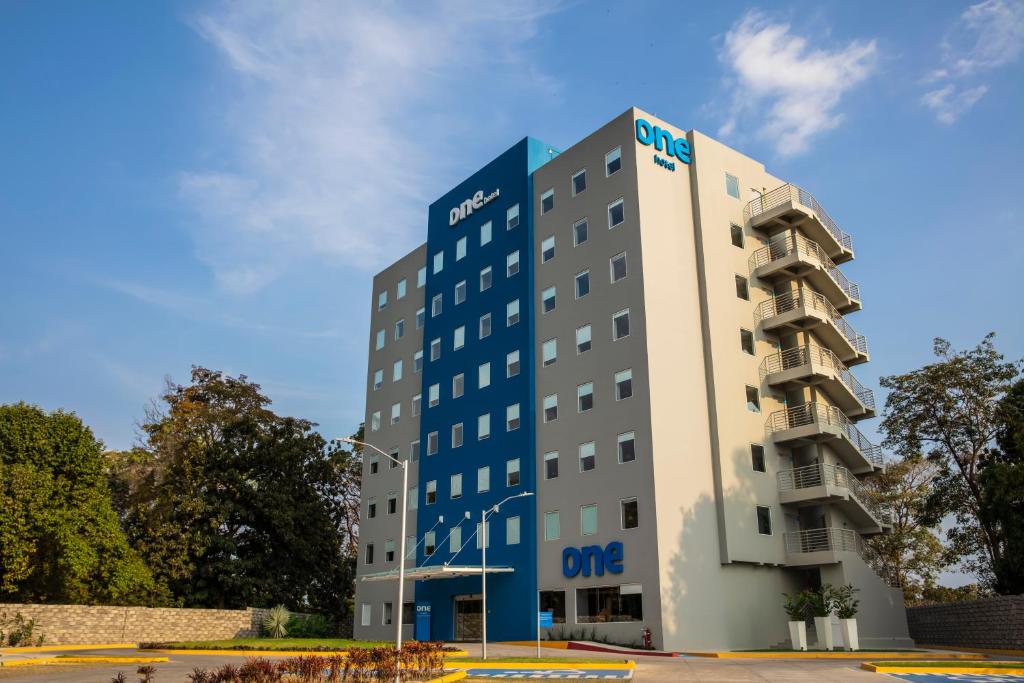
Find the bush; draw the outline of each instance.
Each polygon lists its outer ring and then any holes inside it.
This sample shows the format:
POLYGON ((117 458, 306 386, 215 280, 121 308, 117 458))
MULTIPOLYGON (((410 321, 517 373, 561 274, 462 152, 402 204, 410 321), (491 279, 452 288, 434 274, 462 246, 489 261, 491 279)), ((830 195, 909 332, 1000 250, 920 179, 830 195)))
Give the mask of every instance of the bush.
POLYGON ((804 591, 806 602, 814 617, 829 617, 832 613, 835 607, 835 592, 830 584, 824 584, 816 590, 808 590, 804 591))
POLYGON ((790 594, 784 593, 785 602, 783 607, 790 621, 802 621, 805 619, 807 604, 807 597, 806 592, 799 592, 790 594))
POLYGON ((0 612, 0 646, 8 646, 12 647, 23 646, 41 646, 44 641, 44 635, 36 633, 37 624, 34 619, 26 619, 20 612, 16 612, 12 618, 5 612, 0 612))
POLYGON ((834 599, 837 616, 841 619, 851 619, 855 617, 858 611, 859 601, 854 596, 855 590, 852 585, 848 584, 838 588, 834 592, 834 599))
POLYGON ((319 638, 330 637, 336 635, 336 630, 331 622, 323 616, 318 614, 310 615, 292 615, 287 624, 286 629, 288 634, 293 637, 300 638, 319 638))
POLYGON ((263 621, 263 627, 266 634, 272 638, 284 638, 289 632, 287 627, 291 617, 289 612, 284 605, 277 605, 269 610, 263 621))

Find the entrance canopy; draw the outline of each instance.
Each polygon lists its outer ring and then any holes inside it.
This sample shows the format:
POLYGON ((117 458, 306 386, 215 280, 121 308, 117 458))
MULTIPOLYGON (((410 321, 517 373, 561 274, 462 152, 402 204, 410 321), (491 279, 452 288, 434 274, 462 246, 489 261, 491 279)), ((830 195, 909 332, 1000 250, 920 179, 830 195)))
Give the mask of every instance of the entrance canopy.
MULTIPOLYGON (((405 580, 430 580, 459 578, 469 576, 481 576, 483 572, 481 566, 463 565, 442 565, 429 567, 419 567, 405 570, 405 580)), ((400 573, 396 569, 361 576, 361 580, 370 582, 377 581, 397 581, 400 573)), ((485 569, 487 574, 511 573, 515 570, 509 566, 489 566, 485 569)))

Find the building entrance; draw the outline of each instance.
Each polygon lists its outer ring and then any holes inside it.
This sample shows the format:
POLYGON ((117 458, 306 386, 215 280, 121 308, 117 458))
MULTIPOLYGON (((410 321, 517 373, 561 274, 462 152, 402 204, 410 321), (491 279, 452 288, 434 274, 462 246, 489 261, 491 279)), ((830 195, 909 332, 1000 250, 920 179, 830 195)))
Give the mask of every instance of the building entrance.
POLYGON ((482 595, 461 595, 455 597, 455 641, 472 641, 479 640, 482 636, 482 595))

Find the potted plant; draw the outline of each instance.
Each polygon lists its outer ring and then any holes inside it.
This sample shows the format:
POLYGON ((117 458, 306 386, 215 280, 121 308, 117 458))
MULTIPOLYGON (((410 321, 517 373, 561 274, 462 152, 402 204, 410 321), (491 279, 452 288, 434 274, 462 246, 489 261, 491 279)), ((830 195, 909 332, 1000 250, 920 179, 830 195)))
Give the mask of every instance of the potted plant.
POLYGON ((789 618, 788 623, 791 645, 794 650, 807 651, 807 641, 805 615, 807 601, 803 592, 789 594, 783 593, 785 598, 784 609, 789 618))
POLYGON ((834 590, 830 584, 824 584, 816 590, 805 591, 807 603, 813 615, 815 628, 818 640, 818 649, 829 651, 833 650, 833 636, 831 626, 831 617, 835 604, 834 590))
POLYGON ((859 641, 857 623, 855 617, 858 611, 859 601, 854 596, 855 590, 852 585, 848 584, 838 588, 835 592, 836 613, 839 618, 845 647, 850 651, 859 650, 859 641))

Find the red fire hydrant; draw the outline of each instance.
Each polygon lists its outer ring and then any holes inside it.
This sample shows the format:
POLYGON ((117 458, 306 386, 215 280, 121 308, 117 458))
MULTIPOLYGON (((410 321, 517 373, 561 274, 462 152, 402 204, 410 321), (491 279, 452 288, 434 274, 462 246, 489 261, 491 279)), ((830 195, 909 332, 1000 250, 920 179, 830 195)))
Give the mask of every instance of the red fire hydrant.
POLYGON ((643 648, 647 650, 653 650, 652 637, 652 633, 650 627, 644 627, 642 630, 642 640, 643 648))

